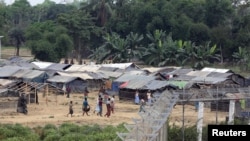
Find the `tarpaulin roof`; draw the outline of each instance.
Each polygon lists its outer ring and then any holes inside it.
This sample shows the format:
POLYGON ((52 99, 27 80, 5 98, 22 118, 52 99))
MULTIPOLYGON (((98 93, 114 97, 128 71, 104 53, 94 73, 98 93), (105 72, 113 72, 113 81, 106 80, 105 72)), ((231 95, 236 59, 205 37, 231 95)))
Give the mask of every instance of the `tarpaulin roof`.
POLYGON ((204 67, 206 68, 204 68, 200 71, 214 72, 218 72, 222 73, 231 72, 231 70, 230 69, 226 69, 214 68, 204 67))
POLYGON ((61 72, 57 72, 59 75, 64 76, 72 76, 82 78, 83 80, 90 79, 95 79, 86 73, 67 73, 61 72))
POLYGON ((118 78, 113 81, 116 82, 126 82, 133 79, 137 79, 141 81, 143 81, 143 79, 148 80, 149 79, 153 80, 156 78, 153 76, 139 75, 124 74, 118 78))
POLYGON ((45 68, 45 69, 50 70, 62 71, 66 69, 65 68, 69 67, 71 65, 69 64, 64 64, 58 63, 54 63, 52 64, 45 68))
POLYGON ((11 84, 15 82, 14 80, 2 79, 0 79, 0 84, 1 86, 5 86, 11 84))
POLYGON ((196 77, 191 80, 192 81, 195 83, 210 84, 217 84, 225 81, 229 78, 214 77, 196 77))
POLYGON ((30 72, 23 75, 22 78, 27 79, 32 79, 40 76, 46 74, 46 72, 37 70, 31 70, 30 72))
POLYGON ((234 73, 224 73, 216 72, 212 72, 208 74, 207 77, 216 77, 227 78, 227 77, 232 75, 234 73))
POLYGON ((49 82, 63 83, 67 83, 72 81, 78 78, 81 79, 79 77, 69 76, 63 76, 58 75, 54 76, 46 80, 49 82))
POLYGON ((49 62, 38 62, 35 61, 31 63, 37 66, 37 67, 41 69, 45 69, 51 65, 55 63, 49 62))
POLYGON ((186 85, 190 82, 188 81, 169 81, 169 83, 179 88, 180 89, 182 89, 186 87, 186 85))
POLYGON ((210 73, 212 72, 202 71, 197 71, 199 70, 195 71, 192 71, 188 73, 187 74, 187 75, 194 76, 205 77, 210 73))
POLYGON ((12 77, 17 78, 21 78, 26 74, 32 71, 33 70, 25 69, 21 69, 19 70, 15 73, 12 75, 12 77))
POLYGON ((144 70, 149 71, 151 73, 164 71, 165 72, 171 72, 175 70, 179 69, 182 67, 178 67, 172 66, 174 67, 169 66, 167 67, 146 67, 141 70, 144 70))
POLYGON ((98 70, 98 72, 99 72, 105 75, 105 76, 117 78, 123 74, 122 72, 116 72, 110 71, 98 70))
POLYGON ((128 67, 132 67, 139 68, 139 66, 138 66, 133 63, 113 63, 111 64, 101 64, 101 66, 105 67, 109 67, 123 69, 127 69, 128 67))
POLYGON ((83 66, 81 65, 74 64, 72 65, 68 68, 64 71, 69 71, 76 72, 83 66))
POLYGON ((0 67, 0 77, 10 77, 19 70, 21 69, 21 67, 13 66, 2 66, 4 67, 0 67))
POLYGON ((83 66, 79 68, 78 71, 80 71, 85 72, 83 71, 92 72, 97 72, 95 71, 99 70, 100 66, 94 65, 81 65, 83 66))

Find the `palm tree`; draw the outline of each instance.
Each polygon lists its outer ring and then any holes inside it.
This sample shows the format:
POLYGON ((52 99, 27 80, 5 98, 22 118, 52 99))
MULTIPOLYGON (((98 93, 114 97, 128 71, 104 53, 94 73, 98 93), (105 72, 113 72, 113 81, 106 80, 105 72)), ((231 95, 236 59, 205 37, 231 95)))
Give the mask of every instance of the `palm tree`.
POLYGON ((248 65, 247 63, 250 57, 249 53, 246 49, 246 48, 239 47, 238 50, 238 52, 234 52, 232 56, 234 57, 232 58, 235 58, 237 62, 237 64, 241 66, 241 69, 245 69, 246 71, 248 69, 248 65))
POLYGON ((159 62, 161 62, 165 57, 165 55, 164 54, 166 49, 163 47, 166 47, 162 45, 162 43, 165 39, 166 33, 164 31, 160 30, 155 30, 155 32, 153 34, 151 33, 146 34, 146 35, 150 42, 145 51, 143 55, 143 59, 146 64, 150 65, 157 66, 159 62))
POLYGON ((137 55, 139 59, 141 56, 140 48, 141 48, 140 46, 141 42, 143 39, 144 38, 143 35, 139 35, 138 33, 129 32, 131 33, 127 35, 126 38, 126 39, 128 43, 128 49, 130 50, 129 57, 129 63, 131 58, 133 60, 137 55))
POLYGON ((195 50, 196 50, 194 54, 193 54, 195 58, 196 63, 194 64, 194 68, 199 69, 203 68, 206 65, 210 64, 210 61, 213 60, 218 60, 219 62, 220 58, 219 54, 217 54, 217 46, 215 45, 214 44, 211 48, 210 43, 212 42, 207 42, 204 46, 200 45, 201 46, 196 46, 195 50))
POLYGON ((101 62, 105 61, 106 60, 112 60, 112 62, 127 62, 129 57, 127 49, 128 49, 127 43, 128 44, 126 39, 121 38, 117 33, 112 32, 112 33, 104 37, 105 42, 102 46, 98 47, 102 49, 99 49, 104 51, 102 55, 101 62))

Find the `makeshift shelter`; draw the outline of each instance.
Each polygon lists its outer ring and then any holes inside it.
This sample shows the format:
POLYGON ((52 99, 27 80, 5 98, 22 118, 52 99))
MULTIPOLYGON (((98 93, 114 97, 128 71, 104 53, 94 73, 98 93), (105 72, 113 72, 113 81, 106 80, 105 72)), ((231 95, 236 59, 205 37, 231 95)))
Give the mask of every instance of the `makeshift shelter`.
POLYGON ((6 79, 11 78, 12 75, 21 69, 23 68, 16 66, 2 66, 4 67, 0 67, 0 78, 2 78, 6 79))
POLYGON ((35 70, 26 70, 22 69, 18 71, 11 76, 12 79, 23 80, 21 81, 29 82, 33 82, 44 83, 49 76, 48 75, 45 71, 35 70))
POLYGON ((8 89, 0 89, 0 109, 1 109, 0 111, 1 113, 6 112, 16 112, 17 109, 17 105, 19 97, 18 93, 10 93, 9 94, 8 89))
MULTIPOLYGON (((143 97, 146 98, 146 94, 148 90, 152 91, 153 92, 158 91, 162 91, 166 89, 176 89, 177 87, 171 84, 167 81, 155 80, 155 77, 152 76, 138 75, 136 76, 135 76, 131 79, 126 81, 119 86, 119 98, 122 99, 134 99, 134 95, 137 90, 139 91, 139 97, 143 97)), ((121 79, 114 80, 116 81, 120 81, 123 79, 119 78, 121 79)))
POLYGON ((78 77, 86 81, 87 82, 87 86, 90 91, 94 90, 98 90, 103 84, 104 83, 102 77, 99 75, 87 72, 57 72, 58 75, 65 76, 69 76, 78 77))
POLYGON ((86 90, 85 89, 88 85, 87 86, 87 81, 86 81, 83 79, 79 77, 71 76, 66 76, 56 75, 52 77, 48 79, 47 78, 47 82, 52 84, 62 89, 66 88, 66 86, 69 86, 71 90, 71 92, 76 93, 82 93, 86 90))

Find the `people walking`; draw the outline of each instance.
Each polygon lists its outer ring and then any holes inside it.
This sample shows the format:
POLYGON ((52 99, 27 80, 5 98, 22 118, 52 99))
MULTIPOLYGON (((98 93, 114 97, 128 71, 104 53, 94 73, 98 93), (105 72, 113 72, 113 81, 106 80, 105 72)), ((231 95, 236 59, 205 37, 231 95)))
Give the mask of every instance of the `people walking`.
POLYGON ((151 94, 150 90, 148 90, 147 95, 147 101, 149 106, 151 106, 151 102, 152 104, 151 99, 151 94))
POLYGON ((110 100, 111 111, 113 115, 114 114, 115 104, 115 95, 113 95, 110 100))
POLYGON ((84 116, 85 112, 87 116, 89 116, 88 113, 90 109, 90 107, 88 103, 87 98, 85 98, 83 102, 83 104, 82 108, 83 114, 82 115, 84 116))
POLYGON ((139 112, 145 112, 145 104, 146 104, 143 98, 142 98, 140 102, 140 108, 139 112))
POLYGON ((97 98, 96 102, 96 106, 93 113, 95 114, 96 112, 98 116, 100 110, 99 105, 99 101, 101 97, 101 96, 100 94, 97 98))
POLYGON ((70 98, 71 89, 70 86, 67 86, 66 89, 67 94, 67 98, 70 98))
POLYGON ((137 104, 138 105, 140 101, 139 98, 139 91, 137 90, 135 94, 135 104, 137 104))
POLYGON ((102 107, 103 103, 103 99, 102 96, 99 100, 99 111, 98 115, 102 116, 102 112, 103 108, 102 107))
POLYGON ((110 117, 111 113, 111 109, 110 98, 108 98, 106 102, 106 106, 107 110, 106 114, 103 116, 107 117, 110 117))
POLYGON ((73 101, 70 101, 69 106, 69 111, 67 115, 68 116, 70 114, 72 118, 73 114, 73 101))

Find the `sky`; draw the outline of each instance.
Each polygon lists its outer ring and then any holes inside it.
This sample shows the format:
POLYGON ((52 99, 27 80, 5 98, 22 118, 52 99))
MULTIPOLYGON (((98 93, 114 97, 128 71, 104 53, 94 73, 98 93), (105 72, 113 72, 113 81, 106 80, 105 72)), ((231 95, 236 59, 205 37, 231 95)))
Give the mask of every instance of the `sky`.
MULTIPOLYGON (((45 1, 43 0, 28 0, 29 2, 32 6, 43 3, 45 1)), ((8 5, 12 4, 15 0, 4 0, 7 5, 8 5)), ((58 3, 62 1, 63 0, 50 0, 55 2, 58 3)))

